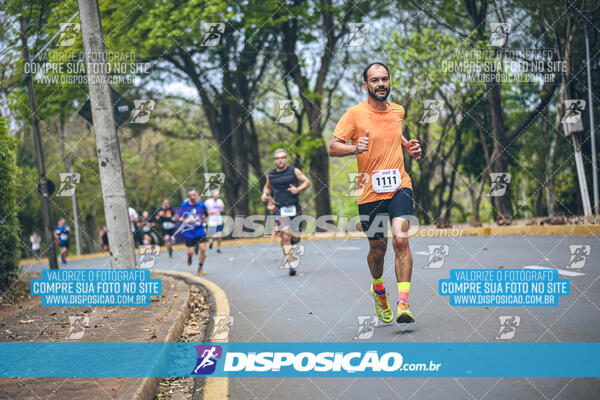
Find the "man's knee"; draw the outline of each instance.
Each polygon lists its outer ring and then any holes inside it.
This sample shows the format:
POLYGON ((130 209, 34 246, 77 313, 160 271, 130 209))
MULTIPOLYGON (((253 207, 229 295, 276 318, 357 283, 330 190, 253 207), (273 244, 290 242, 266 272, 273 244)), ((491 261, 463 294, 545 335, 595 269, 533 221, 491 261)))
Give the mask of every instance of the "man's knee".
POLYGON ((387 248, 387 243, 381 240, 377 240, 379 241, 372 241, 370 248, 370 253, 372 257, 373 257, 375 261, 380 261, 382 262, 385 256, 387 248))
POLYGON ((409 250, 409 245, 408 238, 406 237, 398 236, 394 236, 393 239, 393 244, 394 250, 398 253, 403 253, 409 250))

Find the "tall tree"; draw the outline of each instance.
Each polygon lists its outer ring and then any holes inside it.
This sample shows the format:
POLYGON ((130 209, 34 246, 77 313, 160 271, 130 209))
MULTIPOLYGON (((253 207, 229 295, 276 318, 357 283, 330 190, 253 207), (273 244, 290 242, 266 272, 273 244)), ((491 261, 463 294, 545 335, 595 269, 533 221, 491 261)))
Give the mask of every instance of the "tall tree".
MULTIPOLYGON (((514 162, 511 158, 508 150, 540 116, 544 108, 548 106, 555 92, 556 85, 545 85, 538 90, 537 96, 538 100, 534 107, 517 122, 507 127, 503 95, 503 83, 501 79, 497 79, 495 74, 502 73, 502 69, 484 71, 484 88, 489 106, 491 133, 490 135, 493 143, 493 150, 490 156, 490 172, 507 173, 514 162)), ((484 47, 489 49, 490 29, 489 22, 509 23, 507 15, 507 9, 503 4, 493 3, 491 9, 489 0, 451 0, 443 1, 435 7, 424 6, 414 0, 409 0, 411 5, 428 15, 433 26, 454 32, 458 39, 472 43, 474 47, 484 47)), ((509 184, 504 196, 494 196, 493 200, 499 219, 510 221, 514 215, 514 211, 511 200, 513 195, 509 184)), ((528 17, 519 7, 513 11, 512 20, 528 17)), ((508 34, 503 44, 496 49, 500 50, 511 42, 508 34)))
POLYGON ((389 56, 393 85, 400 94, 406 114, 403 124, 405 136, 418 138, 423 150, 422 159, 416 164, 410 156, 407 160, 415 190, 415 214, 423 219, 426 224, 433 223, 441 227, 449 226, 452 208, 456 205, 455 194, 456 181, 464 147, 465 136, 472 135, 474 130, 472 126, 465 124, 467 104, 477 94, 477 88, 472 85, 452 81, 452 73, 439 67, 457 51, 457 45, 454 37, 426 28, 417 27, 415 31, 408 35, 394 33, 391 44, 386 48, 389 56), (423 99, 441 101, 443 112, 439 113, 437 121, 430 123, 421 122, 425 112, 423 99))
MULTIPOLYGON (((535 4, 531 4, 525 1, 519 3, 531 18, 533 29, 540 41, 553 50, 554 55, 561 68, 557 77, 560 88, 558 92, 558 105, 555 118, 550 131, 550 143, 545 172, 545 195, 549 216, 556 214, 558 201, 554 181, 556 173, 555 157, 557 144, 570 148, 579 147, 589 142, 589 135, 582 136, 578 133, 565 138, 561 119, 565 112, 567 99, 587 99, 586 64, 582 24, 590 24, 600 17, 600 5, 583 0, 566 3, 557 0, 535 4)), ((579 200, 575 207, 569 207, 561 204, 563 210, 572 215, 582 210, 580 190, 576 190, 576 194, 579 200)), ((582 116, 582 123, 586 126, 585 133, 595 127, 587 127, 589 121, 582 116)), ((546 121, 545 131, 549 130, 550 121, 546 121)), ((586 114, 593 105, 589 104, 586 108, 586 114)), ((591 64, 597 68, 596 62, 591 64)), ((586 156, 583 161, 590 159, 586 156)), ((591 55, 595 54, 592 48, 591 55)))
POLYGON ((330 104, 326 101, 338 87, 338 80, 328 81, 334 59, 343 44, 343 38, 349 31, 348 22, 359 22, 367 15, 378 7, 371 2, 347 0, 336 4, 331 0, 310 1, 304 0, 293 0, 292 4, 281 28, 282 33, 281 54, 280 58, 283 66, 283 79, 289 79, 295 84, 308 120, 309 138, 315 141, 314 147, 309 153, 309 178, 312 182, 315 193, 315 205, 317 215, 331 215, 329 187, 329 159, 323 137, 323 131, 328 118, 330 104), (314 49, 316 44, 321 48, 316 55, 318 66, 312 65, 303 55, 307 48, 314 49))
POLYGON ((139 56, 154 63, 156 73, 155 78, 161 79, 183 78, 195 86, 212 135, 216 141, 225 178, 224 186, 230 214, 248 214, 249 173, 251 169, 259 178, 259 182, 264 182, 260 161, 256 133, 252 126, 252 104, 260 82, 271 61, 276 33, 273 28, 279 8, 275 1, 213 1, 208 8, 204 1, 196 0, 181 1, 176 4, 154 0, 144 0, 136 4, 132 11, 130 3, 125 1, 105 2, 101 6, 110 36, 107 40, 121 49, 128 49, 134 41, 139 56), (207 25, 201 22, 219 25, 207 25))

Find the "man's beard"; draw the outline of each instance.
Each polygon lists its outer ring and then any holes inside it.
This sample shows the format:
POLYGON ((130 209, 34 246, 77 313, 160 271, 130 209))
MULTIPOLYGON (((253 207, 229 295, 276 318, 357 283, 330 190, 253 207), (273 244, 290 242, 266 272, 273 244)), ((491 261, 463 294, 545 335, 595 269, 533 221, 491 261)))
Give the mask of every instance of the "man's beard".
POLYGON ((387 88, 384 87, 382 88, 386 90, 385 95, 381 95, 381 96, 375 92, 383 87, 378 87, 380 88, 376 88, 375 91, 371 91, 369 88, 368 91, 369 95, 375 99, 376 100, 382 102, 386 100, 387 100, 390 90, 387 88))

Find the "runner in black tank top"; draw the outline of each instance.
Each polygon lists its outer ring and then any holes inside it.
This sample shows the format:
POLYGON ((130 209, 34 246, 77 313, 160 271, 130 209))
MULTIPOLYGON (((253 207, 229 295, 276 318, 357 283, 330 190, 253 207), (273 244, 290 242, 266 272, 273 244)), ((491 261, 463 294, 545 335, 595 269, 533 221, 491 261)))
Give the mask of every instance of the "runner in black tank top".
POLYGON ((174 241, 173 234, 175 230, 175 218, 176 210, 170 206, 170 202, 169 198, 164 198, 161 206, 155 213, 155 218, 158 222, 162 233, 164 242, 167 248, 170 259, 173 257, 173 251, 172 244, 174 241))
POLYGON ((298 194, 294 194, 288 191, 290 185, 297 186, 299 181, 294 172, 295 168, 291 166, 286 166, 284 170, 280 171, 275 169, 268 173, 268 177, 271 187, 271 194, 277 207, 299 205, 298 194))
POLYGON ((290 275, 296 275, 297 257, 294 253, 294 245, 299 242, 301 233, 298 225, 298 231, 295 229, 298 224, 293 224, 293 219, 301 215, 302 210, 298 198, 298 193, 310 186, 310 182, 306 176, 297 168, 287 165, 287 152, 283 149, 277 149, 274 153, 276 168, 267 174, 267 180, 260 200, 274 204, 274 213, 278 231, 281 237, 280 243, 284 254, 284 267, 288 267, 290 275), (292 224, 294 231, 290 231, 290 224, 292 224))

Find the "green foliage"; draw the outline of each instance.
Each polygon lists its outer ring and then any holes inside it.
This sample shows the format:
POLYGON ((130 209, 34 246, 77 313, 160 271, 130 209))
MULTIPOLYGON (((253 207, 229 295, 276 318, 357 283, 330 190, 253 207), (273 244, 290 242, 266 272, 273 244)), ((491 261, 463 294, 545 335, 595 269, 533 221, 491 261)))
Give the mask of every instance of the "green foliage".
MULTIPOLYGON (((139 211, 156 207, 165 195, 175 204, 181 200, 186 186, 204 187, 200 134, 205 136, 209 172, 220 172, 222 160, 233 160, 209 125, 200 94, 206 94, 215 111, 216 127, 238 122, 221 113, 238 100, 245 88, 242 77, 252 81, 259 76, 256 64, 240 69, 241 64, 256 52, 261 60, 272 56, 255 91, 241 109, 251 112, 258 142, 258 154, 263 172, 273 168, 272 151, 281 146, 291 152, 290 162, 306 170, 314 149, 331 141, 334 124, 349 105, 354 105, 364 92, 351 93, 364 62, 380 59, 386 61, 392 73, 391 100, 406 107, 404 127, 407 138, 419 138, 425 154, 419 163, 404 155, 415 189, 415 210, 423 221, 434 222, 445 208, 450 189, 448 181, 456 161, 451 223, 467 222, 473 213, 469 188, 477 188, 484 179, 483 194, 490 188, 484 146, 491 155, 493 148, 489 102, 484 84, 459 82, 443 66, 462 50, 488 48, 489 23, 497 20, 495 7, 488 6, 486 19, 475 27, 464 0, 442 0, 428 5, 402 0, 392 5, 362 1, 352 2, 349 11, 338 1, 331 5, 337 34, 343 34, 341 22, 348 11, 350 22, 367 21, 386 48, 337 49, 327 80, 340 79, 332 96, 311 91, 325 39, 320 25, 328 2, 304 1, 282 5, 281 1, 183 0, 176 2, 145 0, 133 3, 121 0, 99 2, 107 51, 135 53, 136 61, 150 61, 154 71, 132 85, 114 86, 129 99, 154 98, 157 106, 148 125, 122 127, 119 132, 129 203, 139 211), (305 111, 299 124, 284 127, 259 114, 253 106, 271 111, 278 99, 289 97, 283 79, 287 79, 291 97, 300 97, 297 86, 280 69, 281 24, 293 18, 299 19, 300 66, 311 82, 302 94, 311 102, 320 102, 323 114, 332 108, 322 139, 312 131, 305 111), (228 30, 220 47, 201 47, 205 22, 224 22, 228 30), (445 112, 436 124, 420 124, 424 100, 444 98, 445 112), (193 87, 196 101, 170 101, 162 91, 173 82, 193 87), (204 91, 199 90, 186 71, 183 58, 187 53, 204 91), (457 119, 455 126, 448 113, 448 104, 454 108, 457 119), (386 13, 375 11, 388 6, 386 13)), ((9 0, 3 20, 8 29, 0 34, 0 40, 17 46, 8 52, 10 64, 0 59, 0 81, 13 117, 10 125, 19 139, 18 166, 14 181, 22 243, 28 243, 28 234, 34 229, 40 230, 42 222, 33 144, 31 137, 29 101, 23 82, 23 70, 16 18, 23 14, 30 24, 28 32, 30 53, 35 54, 77 10, 77 1, 37 1, 9 0)), ((46 84, 34 79, 48 177, 58 184, 58 173, 66 171, 58 143, 60 118, 66 122, 68 133, 64 150, 74 152, 74 171, 82 175, 77 190, 84 240, 97 241, 95 229, 104 222, 94 135, 76 112, 89 95, 85 85, 46 84)), ((564 4, 553 0, 542 4, 518 1, 503 9, 505 18, 514 25, 509 44, 514 48, 553 48, 565 25, 582 22, 574 7, 564 11, 564 4)), ((534 194, 548 173, 545 159, 551 137, 541 137, 540 118, 506 149, 512 175, 513 203, 519 217, 531 211, 534 194), (522 204, 521 186, 525 186, 526 204, 522 204)), ((581 202, 570 140, 558 137, 555 163, 550 167, 559 212, 572 215, 581 213, 581 202)), ((502 87, 502 106, 506 133, 512 132, 539 101, 539 85, 504 83, 502 87)), ((356 161, 351 157, 331 160, 329 186, 333 211, 350 217, 356 214, 356 198, 346 195, 349 173, 356 172, 356 161)), ((586 98, 583 30, 579 28, 572 39, 571 98, 586 98)), ((247 174, 250 212, 262 212, 259 181, 251 167, 239 169, 247 174)), ((65 216, 72 225, 71 198, 52 197, 51 206, 54 217, 65 216)), ((479 208, 481 221, 490 221, 496 213, 489 197, 483 197, 479 208)), ((80 36, 70 48, 50 46, 47 53, 51 57, 69 51, 82 51, 80 36)), ((551 101, 547 118, 553 126, 559 111, 557 97, 551 101)), ((600 45, 591 38, 592 76, 597 76, 599 65, 592 60, 600 45)), ((312 189, 301 194, 308 213, 315 202, 312 189)), ((589 171, 589 141, 583 147, 585 167, 589 171)), ((600 79, 592 82, 594 94, 600 92, 600 79)), ((598 10, 589 15, 590 22, 599 18, 598 10)), ((540 210, 547 209, 542 195, 540 210)), ((244 116, 245 126, 250 129, 250 120, 244 116)), ((229 205, 239 199, 224 199, 229 205)), ((585 130, 590 133, 586 113, 585 130)))
POLYGON ((6 290, 17 275, 19 254, 17 246, 18 242, 18 231, 19 227, 17 217, 16 192, 16 183, 18 171, 16 163, 16 152, 17 144, 15 140, 9 135, 6 123, 3 117, 0 117, 0 231, 0 291, 6 290))

